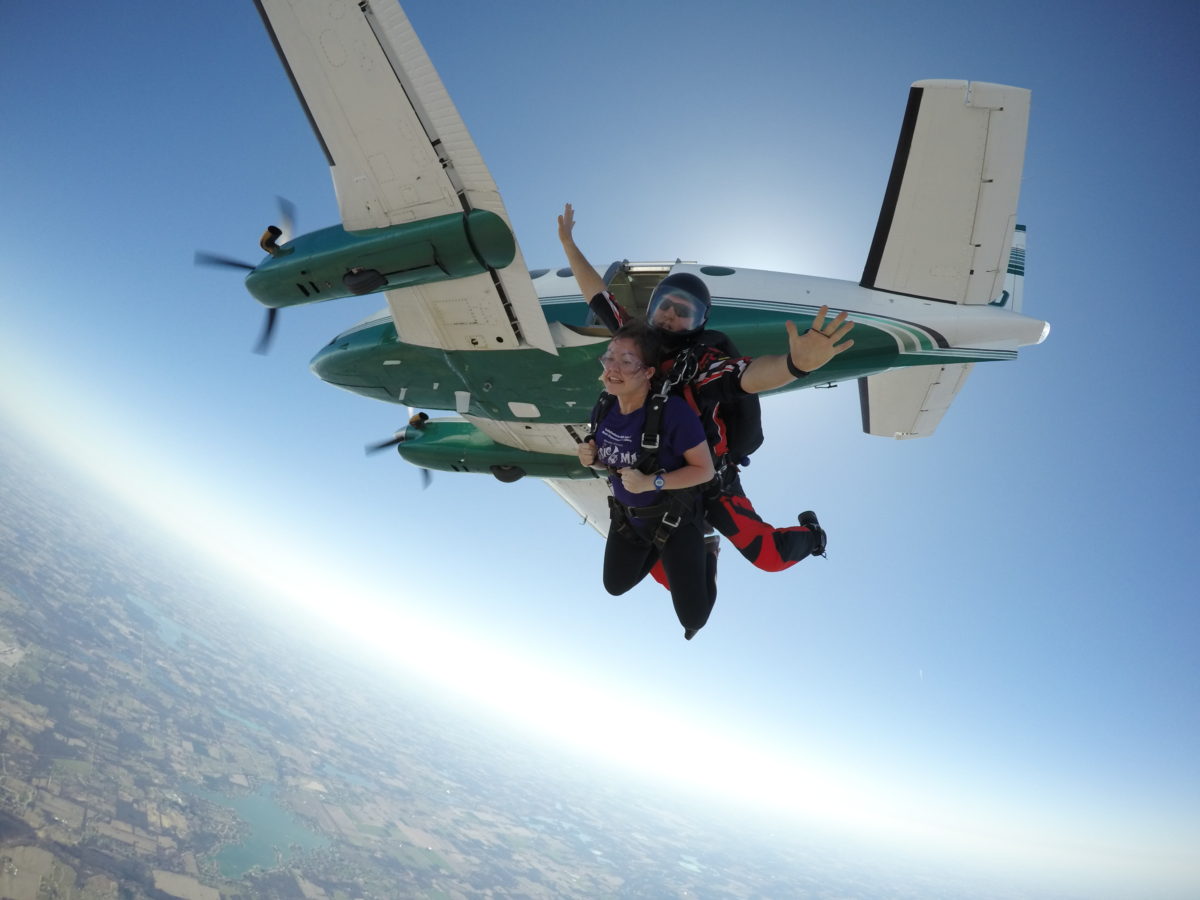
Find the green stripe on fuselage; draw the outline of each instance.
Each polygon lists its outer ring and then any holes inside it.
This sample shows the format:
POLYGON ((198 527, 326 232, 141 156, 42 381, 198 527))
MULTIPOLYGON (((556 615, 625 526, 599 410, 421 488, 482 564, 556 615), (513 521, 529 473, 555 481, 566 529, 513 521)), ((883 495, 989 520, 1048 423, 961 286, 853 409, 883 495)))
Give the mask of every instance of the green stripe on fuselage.
MULTIPOLYGON (((604 341, 582 346, 561 348, 558 357, 537 350, 449 351, 400 343, 389 318, 342 335, 312 358, 313 372, 329 383, 366 396, 429 410, 458 410, 460 394, 470 394, 466 414, 508 421, 519 420, 509 403, 530 404, 541 414, 530 423, 577 423, 585 420, 600 391, 598 357, 605 345, 604 341)), ((855 313, 854 346, 812 375, 771 393, 815 385, 852 380, 898 366, 968 362, 1007 357, 1006 352, 939 349, 931 334, 917 325, 883 317, 855 313)), ((801 332, 810 326, 817 309, 812 306, 717 300, 709 326, 727 333, 742 354, 753 357, 784 352, 786 345, 785 321, 792 320, 801 332)), ((579 298, 573 304, 557 298, 543 307, 548 319, 578 326, 588 320, 588 306, 579 298)))

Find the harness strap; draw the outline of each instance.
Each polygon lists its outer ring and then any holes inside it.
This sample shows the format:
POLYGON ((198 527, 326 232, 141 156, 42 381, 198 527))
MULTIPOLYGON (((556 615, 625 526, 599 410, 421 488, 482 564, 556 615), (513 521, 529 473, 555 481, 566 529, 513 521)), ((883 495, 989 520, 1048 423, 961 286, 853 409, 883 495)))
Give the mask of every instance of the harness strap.
POLYGON ((667 512, 672 504, 669 498, 653 505, 642 507, 626 507, 629 514, 638 518, 649 519, 661 516, 667 512))
POLYGON ((585 440, 595 440, 595 433, 600 423, 608 413, 616 399, 614 395, 610 394, 606 391, 601 392, 591 411, 589 418, 589 428, 585 440))
MULTIPOLYGON (((628 507, 613 496, 609 495, 610 526, 626 537, 641 536, 630 520, 633 517, 649 521, 658 520, 651 540, 660 551, 680 524, 691 519, 701 520, 703 516, 697 497, 701 487, 665 492, 662 500, 647 507, 628 507)), ((647 400, 645 417, 640 443, 642 451, 631 467, 648 474, 658 470, 658 454, 661 443, 661 433, 665 407, 672 390, 689 369, 686 365, 672 371, 672 377, 662 378, 657 388, 647 400)), ((583 440, 595 440, 595 433, 615 401, 616 397, 606 392, 602 392, 591 412, 588 435, 583 440)), ((690 369, 695 371, 694 359, 690 369)), ((614 477, 617 472, 609 467, 614 477)), ((690 351, 685 355, 692 357, 690 351)))
POLYGON ((638 536, 626 512, 626 507, 617 500, 615 496, 609 495, 608 500, 610 515, 610 528, 615 530, 623 536, 632 539, 638 536))
POLYGON ((616 528, 624 536, 639 535, 630 521, 630 516, 650 521, 658 519, 651 542, 661 551, 676 529, 685 521, 702 519, 703 515, 696 496, 701 488, 690 488, 670 492, 658 503, 644 507, 628 507, 611 495, 609 499, 611 525, 616 528))
POLYGON ((699 365, 699 360, 694 346, 688 346, 672 358, 672 366, 666 378, 668 390, 674 389, 691 383, 697 373, 699 365))

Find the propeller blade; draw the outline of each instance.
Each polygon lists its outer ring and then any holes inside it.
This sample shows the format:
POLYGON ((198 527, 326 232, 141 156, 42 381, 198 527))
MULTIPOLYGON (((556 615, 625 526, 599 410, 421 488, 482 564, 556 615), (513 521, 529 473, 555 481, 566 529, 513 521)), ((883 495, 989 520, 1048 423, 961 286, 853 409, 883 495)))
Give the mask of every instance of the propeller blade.
POLYGON ((389 439, 381 442, 366 445, 364 451, 367 455, 382 451, 402 443, 405 439, 402 433, 401 433, 389 439))
MULTIPOLYGON (((397 444, 402 444, 408 440, 408 428, 415 428, 419 431, 425 427, 425 422, 431 419, 429 413, 419 413, 409 406, 408 426, 398 431, 391 437, 376 444, 367 444, 363 450, 369 454, 376 454, 381 450, 385 450, 397 444)), ((425 473, 425 468, 420 470, 425 473)), ((426 487, 428 482, 426 477, 426 487)))
POLYGON ((195 251, 194 261, 196 265, 202 265, 233 268, 248 270, 253 270, 257 267, 251 264, 238 260, 223 256, 200 251, 195 251))
MULTIPOLYGON (((368 455, 373 454, 404 443, 408 438, 408 432, 406 427, 391 438, 377 443, 365 445, 364 452, 368 455)), ((429 418, 428 414, 423 412, 416 412, 410 407, 410 418, 408 427, 422 429, 429 418)), ((430 486, 432 479, 432 474, 430 470, 423 467, 418 467, 421 481, 421 489, 425 490, 430 486)))
POLYGON ((278 309, 271 307, 267 309, 263 330, 255 347, 254 352, 261 355, 265 355, 268 351, 272 340, 277 319, 278 309))
POLYGON ((292 202, 281 196, 276 196, 279 214, 281 235, 277 238, 277 242, 282 244, 291 241, 295 234, 296 207, 292 202))

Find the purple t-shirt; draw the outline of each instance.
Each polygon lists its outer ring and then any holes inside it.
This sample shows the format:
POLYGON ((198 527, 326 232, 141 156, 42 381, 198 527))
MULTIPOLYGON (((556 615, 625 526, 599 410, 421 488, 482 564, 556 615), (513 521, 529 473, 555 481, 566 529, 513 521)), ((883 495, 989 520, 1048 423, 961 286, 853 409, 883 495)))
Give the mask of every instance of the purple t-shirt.
MULTIPOLYGON (((641 438, 645 420, 646 405, 627 415, 621 414, 619 404, 614 402, 596 432, 597 464, 619 468, 631 467, 641 454, 641 438)), ((673 395, 668 398, 662 414, 658 467, 670 472, 685 465, 684 452, 706 441, 705 433, 699 418, 683 398, 673 395)), ((660 493, 653 490, 634 494, 626 490, 617 476, 611 476, 610 481, 614 494, 619 501, 629 506, 650 506, 658 501, 660 493)))

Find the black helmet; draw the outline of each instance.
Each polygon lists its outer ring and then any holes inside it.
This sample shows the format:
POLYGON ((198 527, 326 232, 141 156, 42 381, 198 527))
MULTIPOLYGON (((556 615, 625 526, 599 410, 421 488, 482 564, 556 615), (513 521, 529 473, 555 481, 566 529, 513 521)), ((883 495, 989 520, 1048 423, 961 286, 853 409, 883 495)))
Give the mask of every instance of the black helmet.
POLYGON ((694 335, 704 329, 711 307, 711 296, 704 281, 691 273, 682 272, 668 275, 656 287, 647 306, 647 321, 661 334, 682 337, 694 335), (666 316, 691 319, 691 326, 683 329, 671 329, 664 327, 663 321, 656 321, 656 315, 661 311, 666 316))

